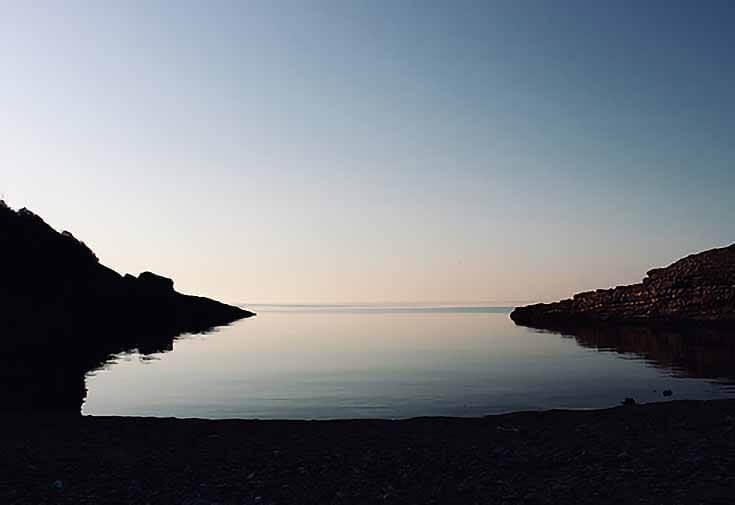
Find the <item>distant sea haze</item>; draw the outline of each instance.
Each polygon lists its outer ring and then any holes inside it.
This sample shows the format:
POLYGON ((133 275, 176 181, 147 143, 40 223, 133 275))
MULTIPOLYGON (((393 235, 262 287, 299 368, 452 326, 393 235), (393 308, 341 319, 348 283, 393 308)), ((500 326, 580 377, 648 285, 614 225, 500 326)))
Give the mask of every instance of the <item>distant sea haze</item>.
POLYGON ((607 335, 601 334, 567 336, 515 326, 508 317, 512 306, 332 305, 248 305, 258 315, 203 335, 187 335, 175 342, 173 351, 144 357, 134 353, 122 355, 87 377, 88 396, 82 412, 97 415, 137 415, 218 418, 330 419, 337 418, 400 418, 437 415, 474 416, 511 411, 556 408, 593 408, 615 406, 628 396, 642 402, 689 398, 702 399, 734 397, 735 353, 727 338, 710 348, 691 348, 685 335, 607 335), (689 352, 696 354, 698 366, 692 369, 689 352), (674 392, 670 398, 661 395, 666 389, 674 392))
POLYGON ((408 313, 412 312, 427 313, 437 312, 442 313, 506 313, 511 311, 516 305, 509 302, 505 304, 494 305, 468 304, 436 304, 414 303, 394 304, 390 303, 380 304, 376 303, 370 304, 237 304, 244 308, 248 307, 256 312, 297 312, 301 311, 310 312, 333 312, 378 313, 408 313))

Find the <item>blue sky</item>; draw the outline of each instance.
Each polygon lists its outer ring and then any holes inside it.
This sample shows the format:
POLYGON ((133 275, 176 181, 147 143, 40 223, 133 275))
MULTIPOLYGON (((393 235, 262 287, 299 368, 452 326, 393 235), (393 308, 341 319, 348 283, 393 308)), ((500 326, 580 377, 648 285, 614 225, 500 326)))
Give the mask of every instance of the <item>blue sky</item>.
POLYGON ((88 242, 106 264, 126 273, 149 269, 174 277, 180 289, 243 302, 331 302, 549 300, 583 290, 639 280, 647 268, 668 263, 688 253, 733 242, 734 132, 735 6, 728 2, 273 2, 150 2, 112 7, 80 2, 4 5, 0 19, 0 107, 0 191, 11 205, 28 207, 88 242))

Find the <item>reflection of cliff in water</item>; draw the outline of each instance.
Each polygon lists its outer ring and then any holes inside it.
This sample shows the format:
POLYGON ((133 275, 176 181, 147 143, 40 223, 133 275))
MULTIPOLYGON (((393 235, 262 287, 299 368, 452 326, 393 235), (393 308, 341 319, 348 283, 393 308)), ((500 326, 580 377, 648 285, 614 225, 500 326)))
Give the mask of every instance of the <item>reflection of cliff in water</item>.
POLYGON ((136 336, 128 336, 124 339, 104 337, 104 331, 100 329, 100 334, 71 339, 56 339, 52 337, 39 337, 26 334, 19 336, 3 332, 4 347, 0 351, 0 411, 61 411, 78 414, 86 395, 85 375, 89 372, 98 369, 117 354, 136 350, 144 356, 173 350, 173 342, 181 334, 165 333, 152 334, 143 332, 136 336))
POLYGON ((679 329, 636 326, 599 325, 574 327, 554 330, 564 335, 573 337, 581 346, 602 351, 609 351, 641 357, 657 368, 670 370, 675 376, 710 379, 729 384, 735 384, 735 329, 703 328, 683 328, 679 329))

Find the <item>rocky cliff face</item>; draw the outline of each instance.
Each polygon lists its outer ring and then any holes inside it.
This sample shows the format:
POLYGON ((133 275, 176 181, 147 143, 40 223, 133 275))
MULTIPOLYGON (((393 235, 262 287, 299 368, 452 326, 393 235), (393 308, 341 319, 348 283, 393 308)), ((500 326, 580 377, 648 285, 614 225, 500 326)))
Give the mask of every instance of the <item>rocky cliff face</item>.
POLYGON ((661 323, 704 323, 735 324, 735 243, 729 247, 714 249, 686 257, 665 268, 652 269, 642 282, 637 284, 576 294, 573 298, 550 304, 539 304, 516 308, 510 316, 518 324, 547 328, 551 328, 590 322, 661 323))
POLYGON ((0 409, 69 410, 78 412, 84 396, 84 373, 102 364, 109 355, 133 349, 153 352, 170 348, 174 338, 180 333, 201 331, 254 315, 248 311, 205 298, 176 293, 172 280, 146 271, 137 277, 129 275, 122 276, 101 264, 92 251, 69 232, 58 233, 36 215, 26 209, 15 211, 0 200, 0 409))

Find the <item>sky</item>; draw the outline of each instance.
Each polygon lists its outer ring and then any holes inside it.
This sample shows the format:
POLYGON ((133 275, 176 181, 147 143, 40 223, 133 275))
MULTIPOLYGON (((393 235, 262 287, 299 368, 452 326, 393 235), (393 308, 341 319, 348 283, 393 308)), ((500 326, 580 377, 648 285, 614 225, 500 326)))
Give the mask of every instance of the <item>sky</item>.
POLYGON ((687 254, 735 242, 735 98, 735 2, 657 1, 311 1, 191 2, 2 2, 0 15, 0 194, 13 207, 27 207, 86 242, 105 264, 123 273, 149 270, 174 278, 178 290, 241 303, 479 303, 509 301, 551 301, 579 291, 636 282, 652 267, 665 265, 687 254))

